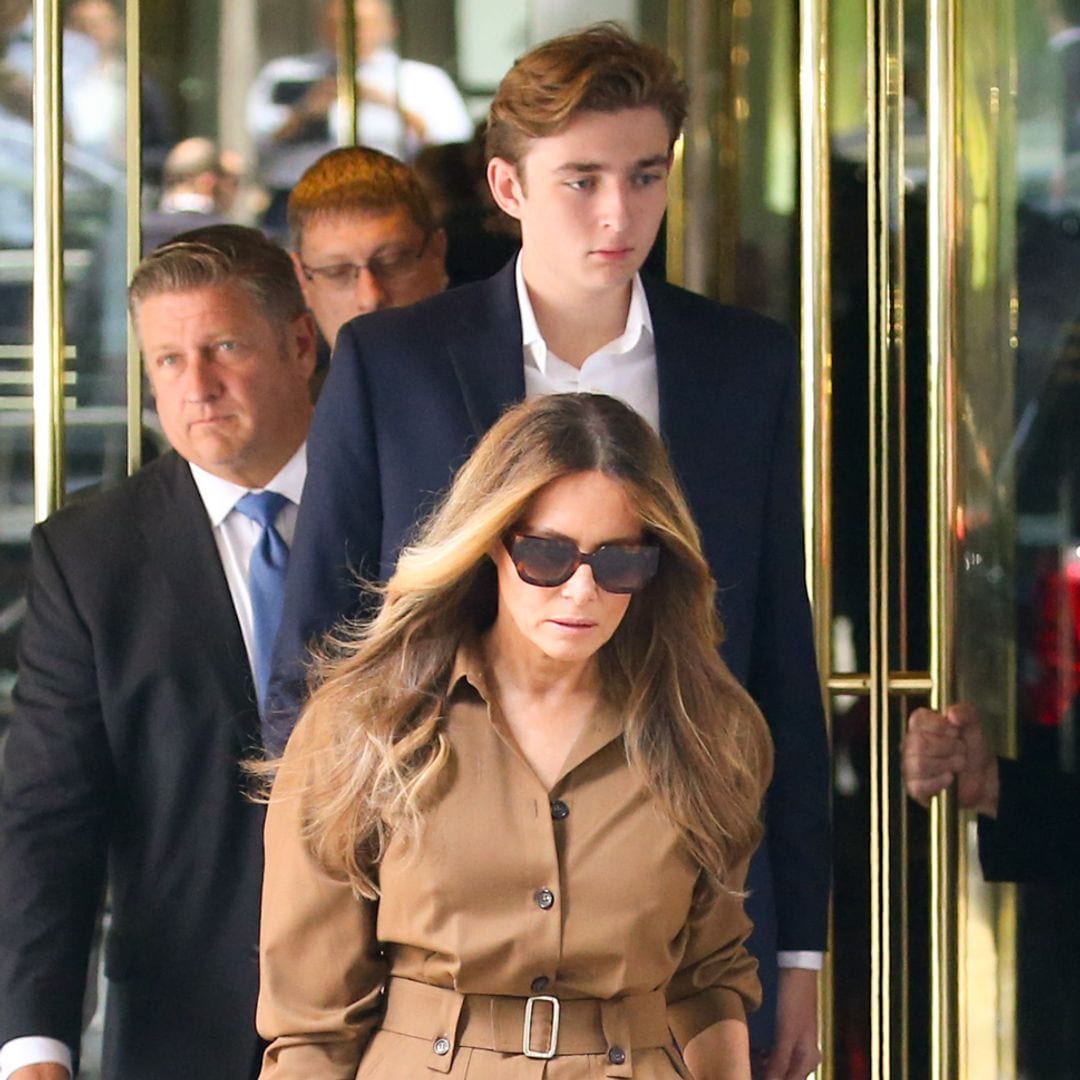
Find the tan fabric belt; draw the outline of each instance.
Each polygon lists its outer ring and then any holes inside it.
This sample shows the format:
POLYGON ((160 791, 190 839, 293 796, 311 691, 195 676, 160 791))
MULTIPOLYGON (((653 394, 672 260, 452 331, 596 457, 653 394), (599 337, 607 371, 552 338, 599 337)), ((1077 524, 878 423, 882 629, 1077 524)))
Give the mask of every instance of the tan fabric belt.
POLYGON ((631 1051, 635 1049, 672 1046, 664 994, 659 991, 609 1000, 589 999, 563 1000, 544 995, 526 998, 469 994, 400 978, 389 979, 382 1029, 431 1040, 433 1058, 428 1067, 447 1073, 458 1045, 541 1058, 578 1054, 599 1054, 608 1057, 608 1077, 632 1077, 631 1051))

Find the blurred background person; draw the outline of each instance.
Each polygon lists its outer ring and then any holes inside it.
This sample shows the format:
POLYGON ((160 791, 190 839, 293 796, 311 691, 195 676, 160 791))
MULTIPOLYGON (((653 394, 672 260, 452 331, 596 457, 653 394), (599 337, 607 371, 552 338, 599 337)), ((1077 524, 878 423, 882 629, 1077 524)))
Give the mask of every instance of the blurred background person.
MULTIPOLYGON (((65 96, 65 107, 70 116, 74 141, 80 146, 110 161, 122 164, 125 158, 124 123, 126 104, 125 28, 121 14, 110 0, 73 0, 65 9, 65 27, 92 42, 97 51, 95 60, 87 69, 75 93, 65 96)), ((140 118, 143 176, 153 185, 160 181, 163 161, 173 140, 173 122, 167 97, 160 85, 144 72, 140 72, 140 118)))
POLYGON ((225 174, 222 163, 222 155, 215 141, 202 137, 194 137, 183 140, 171 149, 164 162, 162 195, 157 208, 142 215, 142 248, 144 255, 182 232, 201 227, 225 223, 227 219, 222 204, 225 174))
MULTIPOLYGON (((280 57, 267 64, 257 76, 248 98, 248 122, 258 144, 260 177, 272 195, 265 222, 268 228, 280 229, 283 224, 285 198, 308 165, 327 150, 343 141, 345 126, 337 104, 336 58, 335 49, 341 17, 341 0, 325 0, 319 16, 320 50, 305 55, 280 57)), ((460 93, 446 72, 433 65, 400 57, 393 47, 399 30, 389 0, 355 0, 359 142, 409 161, 425 145, 468 140, 474 128, 460 93)))

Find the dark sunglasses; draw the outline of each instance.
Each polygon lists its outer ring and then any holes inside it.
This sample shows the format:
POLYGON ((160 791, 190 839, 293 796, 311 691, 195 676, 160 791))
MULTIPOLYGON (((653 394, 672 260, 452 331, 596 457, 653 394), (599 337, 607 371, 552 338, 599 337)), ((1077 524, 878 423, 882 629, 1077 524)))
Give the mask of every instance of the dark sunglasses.
POLYGON ((531 585, 550 588, 563 584, 571 578, 581 565, 588 565, 598 586, 609 593, 630 594, 643 589, 655 575, 658 569, 660 550, 657 544, 608 543, 588 554, 581 552, 571 540, 509 533, 504 536, 503 541, 520 579, 531 585))

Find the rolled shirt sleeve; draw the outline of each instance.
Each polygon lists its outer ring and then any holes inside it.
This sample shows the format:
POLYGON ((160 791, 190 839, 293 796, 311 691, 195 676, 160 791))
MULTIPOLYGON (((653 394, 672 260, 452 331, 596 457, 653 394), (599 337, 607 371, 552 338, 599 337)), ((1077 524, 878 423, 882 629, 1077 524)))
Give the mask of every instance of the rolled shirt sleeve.
MULTIPOLYGON (((683 1047, 699 1033, 720 1020, 731 1019, 744 1020, 747 1012, 759 1007, 762 991, 757 975, 757 962, 744 947, 752 925, 744 912, 742 898, 708 884, 703 879, 687 927, 687 943, 682 963, 666 988, 669 1024, 677 1042, 683 1047)), ((744 860, 731 876, 732 887, 739 890, 744 882, 748 860, 744 860)))

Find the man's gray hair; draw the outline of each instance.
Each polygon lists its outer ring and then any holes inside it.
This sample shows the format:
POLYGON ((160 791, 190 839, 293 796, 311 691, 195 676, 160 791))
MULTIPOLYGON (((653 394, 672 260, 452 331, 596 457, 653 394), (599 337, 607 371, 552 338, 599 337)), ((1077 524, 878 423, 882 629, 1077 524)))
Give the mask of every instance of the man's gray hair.
POLYGON ((171 292, 182 292, 234 283, 244 289, 268 319, 278 325, 284 325, 307 310, 290 258, 282 248, 257 230, 237 225, 208 226, 182 233, 144 258, 133 275, 128 292, 129 308, 134 318, 141 303, 152 297, 171 292))

